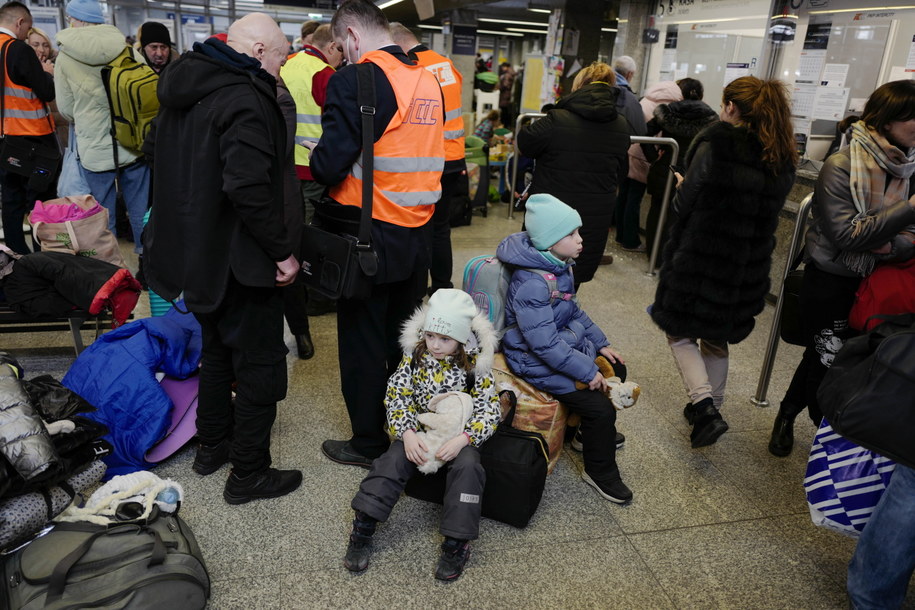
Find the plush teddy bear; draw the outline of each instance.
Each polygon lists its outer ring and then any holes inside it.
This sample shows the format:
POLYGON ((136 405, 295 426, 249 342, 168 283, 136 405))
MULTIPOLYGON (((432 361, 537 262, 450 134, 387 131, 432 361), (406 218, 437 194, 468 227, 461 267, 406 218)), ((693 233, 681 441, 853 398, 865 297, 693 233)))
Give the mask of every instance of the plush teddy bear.
POLYGON ((426 447, 426 462, 417 468, 424 474, 434 474, 445 462, 436 458, 435 455, 444 443, 461 434, 472 413, 473 405, 471 396, 464 392, 447 392, 433 397, 428 406, 429 412, 419 414, 416 419, 424 427, 424 431, 418 431, 417 435, 426 447))
MULTIPOLYGON (((608 395, 616 410, 620 410, 633 406, 637 401, 640 394, 640 386, 633 382, 628 381, 624 382, 617 376, 611 363, 603 356, 599 354, 594 361, 601 374, 608 382, 608 395)), ((588 385, 576 380, 576 389, 581 390, 588 389, 588 385)))

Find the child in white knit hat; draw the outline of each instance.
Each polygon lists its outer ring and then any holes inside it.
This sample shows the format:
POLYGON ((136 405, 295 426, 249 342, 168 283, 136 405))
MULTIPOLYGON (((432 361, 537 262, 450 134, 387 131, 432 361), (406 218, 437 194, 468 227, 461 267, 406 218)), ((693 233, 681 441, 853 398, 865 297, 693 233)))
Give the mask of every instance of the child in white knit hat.
POLYGON ((478 447, 492 435, 501 418, 492 371, 493 355, 498 339, 487 317, 479 314, 470 296, 459 289, 440 289, 407 321, 401 334, 402 360, 388 383, 385 401, 389 431, 395 440, 385 454, 375 460, 352 503, 355 515, 344 564, 350 571, 359 572, 367 569, 376 523, 386 521, 409 479, 430 459, 427 446, 420 435, 418 416, 427 412, 434 398, 448 392, 464 392, 470 395, 472 411, 463 429, 440 447, 434 456, 449 468, 440 532, 445 536, 435 577, 441 580, 453 580, 460 576, 469 555, 469 541, 478 537, 485 474, 481 465, 478 447))

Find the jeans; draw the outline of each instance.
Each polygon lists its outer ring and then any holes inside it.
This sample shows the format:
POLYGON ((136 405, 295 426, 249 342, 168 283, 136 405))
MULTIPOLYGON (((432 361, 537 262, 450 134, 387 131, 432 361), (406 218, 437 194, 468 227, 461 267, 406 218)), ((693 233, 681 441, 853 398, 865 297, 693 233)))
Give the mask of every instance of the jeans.
POLYGON ((900 608, 904 602, 908 585, 915 569, 915 470, 898 464, 888 487, 863 531, 848 569, 847 590, 854 610, 894 610, 900 608))
MULTIPOLYGON (((143 226, 143 218, 149 206, 150 173, 148 164, 144 161, 140 160, 132 164, 121 168, 120 175, 120 182, 134 239, 136 253, 142 253, 142 242, 141 237, 143 226)), ((94 172, 82 168, 83 174, 92 194, 101 205, 108 210, 109 218, 109 229, 116 235, 116 208, 115 171, 94 172)))

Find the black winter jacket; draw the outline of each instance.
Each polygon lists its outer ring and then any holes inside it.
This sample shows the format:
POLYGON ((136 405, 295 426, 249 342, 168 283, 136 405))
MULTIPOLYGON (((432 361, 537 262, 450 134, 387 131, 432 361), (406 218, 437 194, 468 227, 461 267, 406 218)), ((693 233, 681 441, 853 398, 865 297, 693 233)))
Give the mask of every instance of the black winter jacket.
MULTIPOLYGON (((712 108, 700 100, 683 100, 667 104, 659 104, 655 109, 652 117, 647 126, 647 136, 669 137, 676 140, 679 146, 679 157, 677 165, 685 167, 684 158, 695 136, 712 123, 718 121, 718 116, 712 108)), ((666 148, 663 155, 658 158, 657 149, 652 145, 641 145, 647 159, 653 161, 648 173, 647 184, 647 192, 654 197, 662 197, 668 175, 671 152, 666 148)))
POLYGON ((754 317, 762 311, 770 283, 769 276, 778 214, 793 183, 795 168, 787 166, 776 173, 764 165, 762 159, 763 147, 757 136, 746 129, 721 122, 714 124, 698 135, 687 155, 688 171, 672 203, 679 216, 670 231, 651 315, 656 324, 669 335, 737 343, 747 337, 754 327, 754 317))
POLYGON ((154 201, 144 240, 144 264, 149 286, 164 298, 173 299, 183 290, 186 304, 194 312, 212 312, 222 301, 231 274, 244 286, 267 287, 275 286, 276 262, 286 259, 293 252, 284 224, 283 170, 286 158, 286 129, 276 98, 275 82, 254 59, 237 53, 221 42, 210 40, 183 54, 160 75, 158 90, 161 108, 155 129, 154 201))
POLYGON ((519 133, 518 146, 522 155, 536 159, 536 164, 530 194, 547 193, 558 198, 578 211, 582 218, 583 251, 576 261, 575 282, 587 282, 593 277, 603 252, 611 222, 619 180, 627 176, 631 128, 625 118, 618 114, 617 103, 618 89, 603 83, 591 83, 561 99, 545 118, 535 121, 519 133))

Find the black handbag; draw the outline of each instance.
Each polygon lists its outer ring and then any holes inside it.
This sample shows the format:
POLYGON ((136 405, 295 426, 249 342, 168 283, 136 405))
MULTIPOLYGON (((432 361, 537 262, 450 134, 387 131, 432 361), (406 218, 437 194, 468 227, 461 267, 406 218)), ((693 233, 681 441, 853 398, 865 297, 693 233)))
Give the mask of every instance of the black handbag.
POLYGON ((330 299, 364 299, 370 295, 378 268, 377 254, 372 248, 371 233, 373 190, 375 93, 374 88, 374 70, 370 64, 357 64, 358 101, 362 118, 363 145, 362 158, 363 173, 362 186, 362 205, 357 236, 344 233, 335 233, 313 224, 304 226, 300 252, 302 282, 330 299))
POLYGON ((886 320, 868 332, 849 339, 836 355, 817 391, 817 398, 824 416, 838 434, 864 447, 911 468, 915 468, 915 360, 911 357, 915 350, 915 313, 893 316, 878 316, 886 320))
MULTIPOLYGON (((57 175, 60 168, 62 157, 59 147, 48 145, 42 137, 4 134, 0 138, 0 169, 29 178, 28 186, 32 191, 41 192, 46 190, 57 175)), ((9 40, 0 51, 0 82, 6 82, 6 50, 13 40, 9 40)), ((0 131, 5 124, 5 90, 0 95, 0 131)), ((47 118, 53 134, 53 124, 48 111, 47 118)))
POLYGON ((802 251, 792 264, 783 284, 782 309, 780 321, 779 333, 782 340, 792 345, 805 346, 809 340, 803 331, 802 312, 800 299, 801 289, 803 284, 804 270, 798 268, 804 255, 802 251))
MULTIPOLYGON (((487 475, 482 500, 482 516, 520 528, 525 527, 536 512, 543 494, 547 473, 548 445, 540 433, 519 430, 512 427, 517 400, 513 392, 504 389, 500 394, 500 400, 509 400, 511 405, 509 412, 496 431, 480 448, 481 463, 487 475)), ((446 477, 444 469, 432 475, 415 474, 407 483, 405 493, 411 497, 441 504, 444 496, 446 477)))

